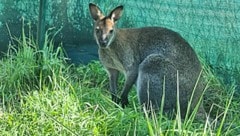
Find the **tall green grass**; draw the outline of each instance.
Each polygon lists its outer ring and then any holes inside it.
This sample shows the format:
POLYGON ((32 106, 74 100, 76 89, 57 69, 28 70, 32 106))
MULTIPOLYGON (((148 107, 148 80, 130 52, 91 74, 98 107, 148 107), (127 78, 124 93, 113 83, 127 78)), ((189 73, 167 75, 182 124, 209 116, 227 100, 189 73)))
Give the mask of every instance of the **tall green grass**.
POLYGON ((108 80, 107 75, 100 63, 96 61, 91 63, 86 66, 76 66, 67 64, 63 49, 59 47, 54 49, 53 43, 47 36, 42 50, 38 49, 34 40, 24 35, 18 40, 16 45, 11 45, 7 54, 0 62, 0 130, 1 135, 57 135, 138 135, 142 136, 151 135, 158 135, 162 136, 167 135, 220 135, 236 135, 240 134, 239 112, 240 100, 233 95, 235 90, 232 86, 225 86, 211 73, 210 69, 205 66, 206 79, 210 79, 210 88, 204 96, 204 104, 213 121, 201 122, 190 117, 186 122, 178 118, 170 120, 163 115, 146 118, 140 109, 134 87, 130 94, 130 105, 124 109, 111 101, 108 91, 108 80), (214 121, 217 121, 219 125, 215 125, 214 121))

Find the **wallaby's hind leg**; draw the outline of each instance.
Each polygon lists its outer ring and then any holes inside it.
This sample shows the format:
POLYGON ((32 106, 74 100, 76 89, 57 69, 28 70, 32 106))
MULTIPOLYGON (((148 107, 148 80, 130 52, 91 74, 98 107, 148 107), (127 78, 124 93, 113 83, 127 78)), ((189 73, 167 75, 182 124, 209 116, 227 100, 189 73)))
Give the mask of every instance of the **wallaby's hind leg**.
POLYGON ((172 112, 176 105, 176 89, 177 91, 176 84, 176 78, 177 70, 176 70, 174 65, 165 57, 159 54, 153 54, 151 55, 150 55, 140 64, 139 69, 139 73, 137 81, 137 91, 139 100, 141 105, 145 105, 143 106, 148 110, 158 112, 160 107, 161 107, 161 102, 164 102, 164 105, 163 110, 165 113, 172 112), (166 98, 163 101, 162 98, 166 98))
MULTIPOLYGON (((151 54, 140 64, 139 68, 139 72, 137 82, 137 91, 140 104, 144 106, 148 110, 158 112, 160 109, 162 103, 163 107, 162 112, 166 114, 176 112, 178 108, 177 102, 179 102, 180 107, 181 118, 185 118, 188 109, 188 105, 191 95, 192 95, 197 78, 189 71, 176 66, 178 62, 174 61, 175 60, 170 60, 166 57, 160 54, 151 54), (177 77, 178 74, 178 79, 177 77)), ((193 100, 191 101, 190 114, 191 114, 193 110, 196 106, 199 101, 200 103, 197 114, 196 113, 196 118, 205 119, 206 113, 203 107, 202 102, 198 100, 202 94, 203 87, 201 83, 197 83, 197 86, 193 96, 193 100)), ((198 82, 202 82, 201 80, 198 82)))

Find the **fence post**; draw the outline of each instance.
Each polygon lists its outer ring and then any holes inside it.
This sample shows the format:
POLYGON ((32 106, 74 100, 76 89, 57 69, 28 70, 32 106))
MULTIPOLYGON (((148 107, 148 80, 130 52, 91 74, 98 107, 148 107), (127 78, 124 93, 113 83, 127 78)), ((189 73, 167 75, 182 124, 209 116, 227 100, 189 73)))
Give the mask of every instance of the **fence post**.
POLYGON ((46 31, 45 29, 46 17, 47 1, 48 0, 40 0, 39 13, 38 19, 37 38, 38 46, 40 50, 43 49, 44 42, 45 36, 45 31, 46 31))

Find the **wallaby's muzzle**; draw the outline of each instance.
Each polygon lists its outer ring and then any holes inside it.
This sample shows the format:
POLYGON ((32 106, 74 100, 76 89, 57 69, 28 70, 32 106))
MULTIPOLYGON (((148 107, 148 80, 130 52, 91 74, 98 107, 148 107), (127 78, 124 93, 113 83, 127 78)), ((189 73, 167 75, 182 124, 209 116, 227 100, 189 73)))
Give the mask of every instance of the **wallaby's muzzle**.
POLYGON ((101 47, 107 47, 108 43, 108 39, 106 38, 107 39, 102 40, 104 39, 98 39, 99 45, 101 47))

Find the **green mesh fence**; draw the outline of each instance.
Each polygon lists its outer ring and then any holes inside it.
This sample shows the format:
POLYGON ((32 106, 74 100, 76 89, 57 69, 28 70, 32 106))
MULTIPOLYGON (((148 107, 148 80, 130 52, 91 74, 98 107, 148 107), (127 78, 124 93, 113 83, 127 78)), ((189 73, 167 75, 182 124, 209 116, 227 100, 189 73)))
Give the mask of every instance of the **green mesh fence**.
MULTIPOLYGON (((240 48, 240 1, 235 0, 235 1, 220 0, 216 1, 208 1, 192 0, 194 1, 180 0, 163 1, 155 0, 144 1, 136 0, 118 0, 120 1, 102 2, 96 2, 104 11, 106 13, 114 7, 121 4, 125 6, 124 18, 119 23, 119 27, 133 27, 156 26, 163 26, 174 30, 180 33, 193 46, 196 51, 207 63, 211 65, 216 72, 228 83, 236 82, 237 84, 240 80, 239 76, 240 72, 238 68, 240 65, 240 56, 238 52, 240 48)), ((83 2, 85 6, 89 2, 83 2)), ((87 8, 85 12, 89 12, 87 8)))
MULTIPOLYGON (((185 0, 150 0, 146 1, 136 0, 116 0, 112 1, 82 0, 62 0, 52 1, 48 0, 47 19, 47 27, 54 27, 57 29, 61 29, 61 33, 56 37, 56 41, 60 41, 64 43, 64 46, 70 46, 75 45, 82 46, 93 42, 92 29, 92 20, 89 15, 88 6, 89 2, 93 2, 100 6, 105 13, 109 11, 117 5, 124 5, 125 9, 123 17, 119 22, 119 27, 133 27, 156 26, 166 27, 174 30, 180 33, 191 44, 198 54, 200 56, 227 82, 229 83, 236 82, 237 86, 240 79, 240 72, 239 68, 240 64, 240 56, 238 53, 240 49, 240 0, 217 0, 213 1, 201 0, 193 0, 189 1, 185 0)), ((16 24, 22 24, 18 23, 22 16, 27 20, 33 24, 33 31, 34 29, 34 24, 37 24, 38 17, 38 10, 39 2, 30 0, 4 0, 0 2, 0 30, 6 32, 5 28, 5 21, 9 24, 11 30, 17 32, 16 24)), ((3 37, 6 35, 0 34, 0 38, 3 37)))

